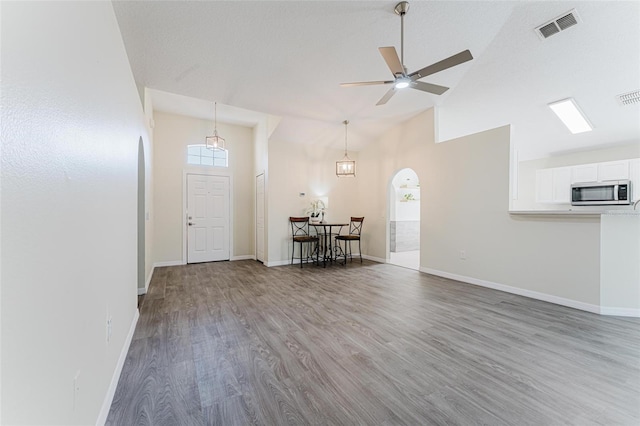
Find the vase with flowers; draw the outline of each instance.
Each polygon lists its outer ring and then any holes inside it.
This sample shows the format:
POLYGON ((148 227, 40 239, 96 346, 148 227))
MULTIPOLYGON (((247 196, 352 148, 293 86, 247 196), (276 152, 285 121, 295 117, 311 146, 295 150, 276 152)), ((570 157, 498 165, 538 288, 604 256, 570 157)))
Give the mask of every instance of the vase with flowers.
POLYGON ((322 200, 317 199, 310 202, 310 206, 305 213, 309 214, 311 224, 312 223, 319 223, 323 220, 324 214, 325 209, 326 211, 326 206, 322 200))

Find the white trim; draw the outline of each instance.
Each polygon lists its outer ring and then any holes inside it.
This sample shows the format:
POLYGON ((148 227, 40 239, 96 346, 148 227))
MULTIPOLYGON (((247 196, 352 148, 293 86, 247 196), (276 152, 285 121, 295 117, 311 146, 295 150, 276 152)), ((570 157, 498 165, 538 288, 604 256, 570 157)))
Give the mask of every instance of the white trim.
POLYGON ((156 262, 153 264, 153 268, 160 267, 177 266, 181 266, 187 264, 181 260, 177 260, 175 261, 168 261, 156 262))
POLYGON ((211 168, 215 170, 207 170, 207 166, 200 167, 192 165, 187 165, 188 167, 183 170, 183 214, 184 224, 182 228, 182 247, 183 249, 181 265, 186 265, 188 260, 187 255, 187 235, 188 231, 187 226, 188 218, 187 205, 187 177, 189 174, 194 175, 201 175, 223 177, 229 178, 229 251, 230 259, 234 246, 234 186, 233 184, 234 180, 231 171, 225 168, 211 168))
POLYGON ((145 287, 143 288, 138 288, 138 294, 139 296, 147 293, 153 274, 155 270, 155 265, 153 265, 151 271, 148 276, 145 283, 145 287))
POLYGON ((153 265, 151 269, 150 273, 147 280, 146 279, 145 288, 145 292, 148 290, 150 283, 152 279, 153 275, 155 271, 155 265, 153 265))
POLYGON ((258 199, 258 184, 257 186, 258 179, 261 175, 263 178, 263 206, 264 210, 263 225, 263 233, 262 237, 263 241, 262 254, 263 258, 264 258, 266 241, 265 235, 266 213, 266 179, 265 172, 263 169, 262 172, 256 175, 254 182, 255 201, 254 210, 254 227, 255 237, 254 235, 255 245, 254 249, 255 255, 255 259, 259 261, 264 262, 265 259, 259 259, 258 258, 258 234, 257 221, 258 199))
POLYGON ((388 263, 388 261, 384 259, 376 257, 363 254, 362 253, 362 258, 365 259, 380 263, 388 263))
POLYGON ((232 256, 230 259, 230 261, 247 260, 256 260, 256 257, 253 255, 242 255, 238 256, 232 256))
POLYGON ((291 264, 291 260, 289 259, 285 260, 275 261, 269 261, 265 263, 264 264, 268 267, 282 266, 291 264))
POLYGON ((418 270, 422 272, 463 282, 506 292, 539 300, 590 312, 600 314, 601 310, 600 306, 577 301, 548 294, 492 282, 442 271, 422 267, 418 270))
POLYGON ((113 401, 117 386, 126 358, 139 317, 139 312, 136 308, 129 332, 122 347, 119 358, 112 376, 111 382, 106 394, 100 411, 96 423, 97 426, 103 426, 105 423, 113 401))
POLYGON ((606 307, 601 306, 599 313, 602 315, 613 316, 636 317, 640 317, 640 309, 628 308, 606 307))

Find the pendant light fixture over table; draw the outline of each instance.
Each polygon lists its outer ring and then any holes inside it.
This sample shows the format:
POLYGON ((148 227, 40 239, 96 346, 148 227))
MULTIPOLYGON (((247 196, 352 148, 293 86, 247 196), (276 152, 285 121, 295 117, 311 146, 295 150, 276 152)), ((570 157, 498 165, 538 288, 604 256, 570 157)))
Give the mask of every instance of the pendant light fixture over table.
POLYGON ((336 173, 337 177, 355 177, 356 170, 356 166, 355 161, 349 158, 347 152, 347 126, 350 122, 346 119, 343 123, 345 126, 345 151, 344 158, 341 160, 336 162, 336 173))
POLYGON ((212 150, 225 150, 225 139, 219 136, 217 130, 217 101, 214 105, 214 132, 213 136, 206 136, 206 148, 212 150))

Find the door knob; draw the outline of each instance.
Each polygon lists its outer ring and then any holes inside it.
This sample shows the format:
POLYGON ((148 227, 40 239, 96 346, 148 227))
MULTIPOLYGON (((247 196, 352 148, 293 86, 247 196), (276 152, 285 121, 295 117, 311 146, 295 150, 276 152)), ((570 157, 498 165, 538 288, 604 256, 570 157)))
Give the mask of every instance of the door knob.
POLYGON ((189 222, 188 221, 188 226, 193 226, 194 224, 195 223, 189 222))

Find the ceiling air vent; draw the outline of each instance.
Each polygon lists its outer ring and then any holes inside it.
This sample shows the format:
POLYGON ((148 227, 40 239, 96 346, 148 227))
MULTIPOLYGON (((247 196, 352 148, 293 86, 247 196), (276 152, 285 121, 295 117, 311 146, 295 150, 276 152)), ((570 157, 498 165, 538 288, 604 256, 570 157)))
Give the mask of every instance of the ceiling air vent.
POLYGON ((640 103, 640 89, 638 90, 619 95, 616 97, 622 106, 623 105, 630 105, 638 103, 640 103))
POLYGON ((579 22, 579 18, 575 9, 563 14, 544 24, 535 28, 536 32, 541 39, 545 39, 551 36, 567 29, 575 25, 579 22))

